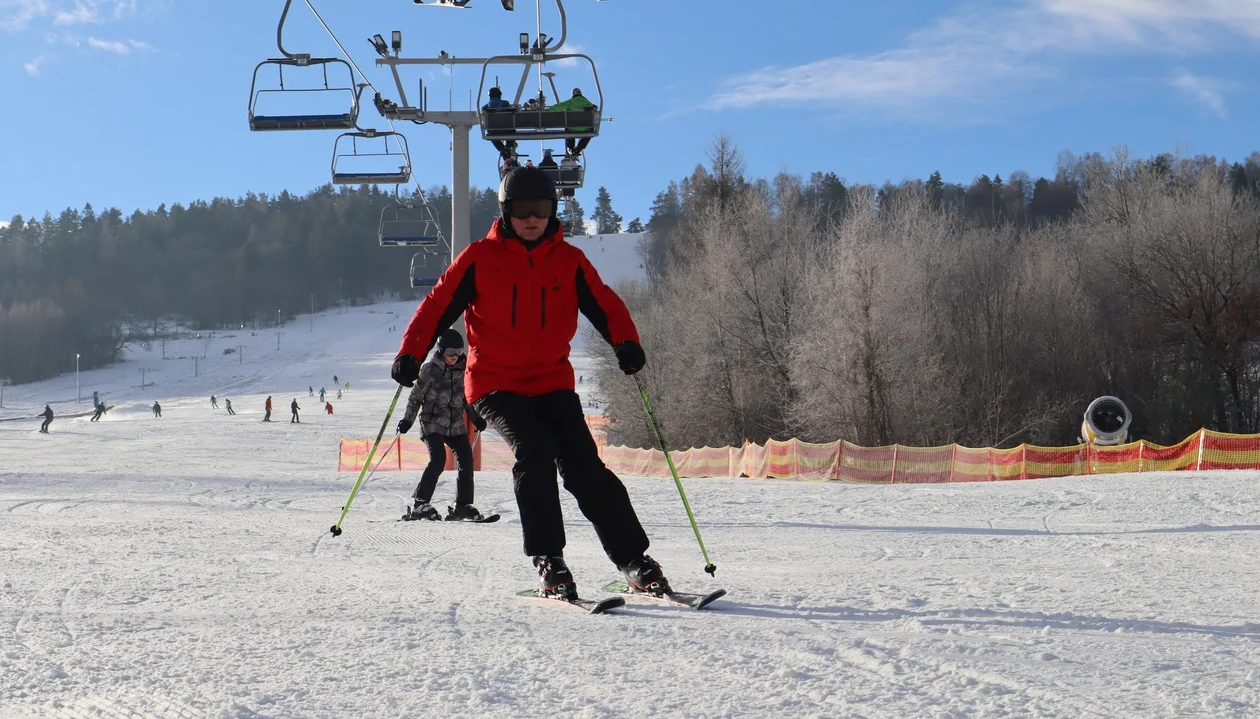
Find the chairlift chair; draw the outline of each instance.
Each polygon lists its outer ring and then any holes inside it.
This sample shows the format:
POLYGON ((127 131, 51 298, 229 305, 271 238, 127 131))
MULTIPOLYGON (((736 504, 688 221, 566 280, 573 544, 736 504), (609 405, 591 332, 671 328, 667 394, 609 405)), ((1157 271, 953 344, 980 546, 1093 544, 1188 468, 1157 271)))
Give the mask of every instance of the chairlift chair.
POLYGON ((381 246, 422 246, 449 253, 431 208, 426 205, 417 206, 402 204, 396 204, 383 207, 378 232, 378 239, 381 246))
POLYGON ((405 136, 396 132, 378 132, 373 129, 340 134, 335 142, 331 167, 332 183, 340 185, 383 184, 403 185, 411 179, 411 163, 408 144, 405 136), (391 151, 391 140, 396 143, 397 151, 391 151), (381 147, 372 147, 377 142, 381 143, 381 147))
POLYGON ((582 187, 584 183, 585 166, 586 162, 585 153, 581 153, 581 160, 572 166, 564 166, 563 162, 559 163, 556 167, 538 166, 550 178, 557 189, 565 190, 578 189, 582 187))
MULTIPOLYGON (((546 109, 536 110, 515 106, 490 110, 482 107, 478 111, 483 140, 488 141, 574 139, 598 137, 603 103, 603 96, 594 62, 588 55, 574 53, 548 56, 547 60, 583 59, 591 66, 597 93, 596 107, 590 110, 558 111, 546 109)), ((491 57, 484 62, 478 97, 484 96, 488 68, 492 64, 521 64, 521 55, 491 57)))
POLYGON ((337 58, 312 58, 303 54, 291 57, 273 58, 262 61, 256 66, 251 85, 249 112, 249 128, 254 131, 299 130, 351 130, 355 128, 358 115, 358 102, 356 97, 353 70, 347 61, 337 58), (265 97, 269 102, 262 103, 265 111, 270 101, 283 97, 287 99, 316 96, 326 99, 344 93, 349 103, 349 111, 336 113, 299 113, 260 112, 259 104, 265 97), (319 68, 322 73, 322 86, 301 88, 286 87, 284 73, 284 68, 319 68), (277 82, 275 87, 259 87, 260 75, 264 68, 277 68, 277 82), (349 80, 343 87, 330 79, 329 66, 336 68, 338 75, 343 67, 349 80))
POLYGON ((410 269, 410 280, 412 288, 424 288, 428 289, 434 287, 449 265, 450 255, 427 251, 416 253, 412 259, 410 269))

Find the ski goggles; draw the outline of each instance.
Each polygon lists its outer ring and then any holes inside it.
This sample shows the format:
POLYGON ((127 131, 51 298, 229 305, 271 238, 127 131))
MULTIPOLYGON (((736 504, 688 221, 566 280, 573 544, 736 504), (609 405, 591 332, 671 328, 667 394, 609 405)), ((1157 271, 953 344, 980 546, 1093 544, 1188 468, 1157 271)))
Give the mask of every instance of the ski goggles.
POLYGON ((464 349, 460 348, 445 348, 443 351, 443 355, 447 357, 457 357, 463 354, 464 349))
POLYGON ((515 200, 509 203, 509 213, 512 218, 524 220, 532 216, 542 219, 548 219, 553 216, 556 204, 554 200, 541 199, 543 200, 515 200))

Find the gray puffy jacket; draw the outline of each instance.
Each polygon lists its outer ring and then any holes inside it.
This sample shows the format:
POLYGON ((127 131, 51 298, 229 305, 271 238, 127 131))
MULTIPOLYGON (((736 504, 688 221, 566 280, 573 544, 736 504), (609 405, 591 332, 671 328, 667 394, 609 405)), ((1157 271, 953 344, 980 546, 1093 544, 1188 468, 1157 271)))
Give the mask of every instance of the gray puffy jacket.
POLYGON ((463 354, 453 366, 448 366, 443 359, 440 351, 435 351, 421 367, 419 378, 411 390, 403 418, 414 422, 419 412, 422 437, 432 434, 440 434, 450 436, 467 434, 463 418, 465 412, 477 422, 481 419, 473 407, 465 402, 464 381, 466 358, 463 354))

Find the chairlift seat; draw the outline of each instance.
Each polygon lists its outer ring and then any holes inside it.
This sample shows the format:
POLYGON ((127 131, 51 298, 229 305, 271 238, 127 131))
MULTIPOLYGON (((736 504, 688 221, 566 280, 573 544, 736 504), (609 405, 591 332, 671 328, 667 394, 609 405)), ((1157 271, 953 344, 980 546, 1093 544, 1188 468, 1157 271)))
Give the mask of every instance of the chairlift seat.
POLYGON ((433 288, 449 265, 449 257, 427 252, 422 252, 413 256, 410 269, 410 279, 412 288, 433 288))
POLYGON ((480 115, 483 140, 540 140, 597 137, 601 113, 598 109, 569 111, 531 110, 520 109, 513 112, 483 111, 480 115))
POLYGON ((547 167, 539 165, 540 169, 551 179, 555 187, 562 189, 575 188, 582 188, 584 181, 584 168, 580 165, 567 167, 563 166, 553 167, 547 167))
POLYGON ((431 254, 440 253, 447 247, 431 209, 426 206, 415 207, 397 206, 392 205, 383 208, 378 231, 378 240, 381 246, 412 246, 426 248, 425 252, 431 254))
POLYGON ((342 185, 383 184, 406 184, 410 179, 411 175, 409 170, 389 173, 349 172, 333 173, 332 183, 342 185))
POLYGON ((294 115, 272 116, 251 116, 249 121, 250 129, 256 131, 279 130, 307 130, 352 129, 355 125, 355 118, 351 113, 336 115, 294 115))

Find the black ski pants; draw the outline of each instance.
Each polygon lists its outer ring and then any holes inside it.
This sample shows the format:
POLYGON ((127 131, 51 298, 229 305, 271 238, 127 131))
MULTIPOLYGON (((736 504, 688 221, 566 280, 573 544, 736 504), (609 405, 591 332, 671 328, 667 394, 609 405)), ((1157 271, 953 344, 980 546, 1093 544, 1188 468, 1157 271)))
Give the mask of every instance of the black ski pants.
POLYGON ((41 425, 40 432, 46 433, 48 430, 48 428, 53 420, 52 418, 46 418, 41 425))
POLYGON ((413 495, 415 499, 427 503, 431 501, 438 480, 445 467, 446 457, 445 447, 449 445, 454 455, 457 474, 456 505, 472 504, 474 497, 473 458, 471 445, 467 434, 447 435, 436 433, 429 433, 423 437, 429 456, 429 462, 413 495))
POLYGON ((527 555, 562 555, 566 543, 557 480, 557 469, 563 480, 565 489, 574 496, 582 513, 592 524, 608 557, 617 565, 624 565, 646 552, 650 542, 636 515, 626 490, 619 478, 603 464, 584 418, 580 399, 574 391, 565 390, 532 397, 499 391, 481 398, 475 404, 477 411, 500 432, 514 453, 513 481, 524 537, 524 550, 527 555))

